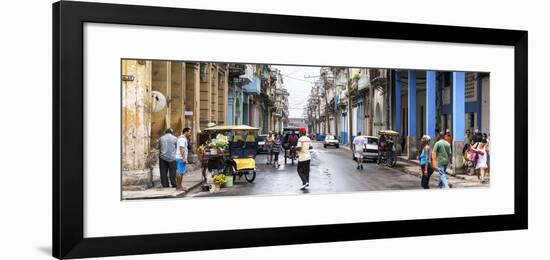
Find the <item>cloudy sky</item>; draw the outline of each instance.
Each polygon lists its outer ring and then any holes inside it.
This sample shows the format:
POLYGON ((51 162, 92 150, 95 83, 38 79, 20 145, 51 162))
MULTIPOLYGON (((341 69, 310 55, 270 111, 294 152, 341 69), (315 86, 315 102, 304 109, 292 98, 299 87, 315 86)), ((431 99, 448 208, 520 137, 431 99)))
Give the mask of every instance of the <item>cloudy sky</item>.
POLYGON ((309 94, 314 82, 320 74, 320 67, 292 66, 271 66, 280 70, 283 76, 284 85, 289 93, 289 109, 290 117, 295 118, 303 118, 304 105, 306 105, 309 94))

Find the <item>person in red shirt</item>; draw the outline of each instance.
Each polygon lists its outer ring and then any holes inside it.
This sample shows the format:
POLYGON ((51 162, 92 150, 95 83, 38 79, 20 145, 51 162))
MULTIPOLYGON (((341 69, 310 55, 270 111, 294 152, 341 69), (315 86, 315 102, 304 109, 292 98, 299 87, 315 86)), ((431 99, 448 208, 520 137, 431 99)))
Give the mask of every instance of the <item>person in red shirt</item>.
POLYGON ((444 134, 444 139, 450 144, 452 145, 452 138, 451 131, 448 129, 447 128, 445 135, 444 134))

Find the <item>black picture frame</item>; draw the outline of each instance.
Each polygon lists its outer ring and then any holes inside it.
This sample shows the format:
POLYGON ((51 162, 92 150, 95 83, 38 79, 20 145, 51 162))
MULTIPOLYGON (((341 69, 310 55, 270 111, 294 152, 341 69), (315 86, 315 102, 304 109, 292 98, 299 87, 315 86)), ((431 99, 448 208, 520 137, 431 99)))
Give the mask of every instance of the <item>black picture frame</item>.
POLYGON ((53 195, 53 256, 57 258, 76 258, 231 248, 388 238, 525 229, 528 227, 528 212, 527 193, 528 170, 527 166, 528 150, 524 137, 528 130, 528 103, 527 31, 358 20, 265 14, 217 11, 80 2, 62 1, 53 4, 53 195), (84 221, 83 171, 84 159, 84 126, 83 103, 85 98, 83 88, 83 27, 86 22, 118 24, 143 25, 262 32, 411 40, 452 43, 488 44, 514 47, 514 128, 515 132, 514 169, 514 214, 449 218, 303 226, 236 230, 87 238, 83 237, 84 221))

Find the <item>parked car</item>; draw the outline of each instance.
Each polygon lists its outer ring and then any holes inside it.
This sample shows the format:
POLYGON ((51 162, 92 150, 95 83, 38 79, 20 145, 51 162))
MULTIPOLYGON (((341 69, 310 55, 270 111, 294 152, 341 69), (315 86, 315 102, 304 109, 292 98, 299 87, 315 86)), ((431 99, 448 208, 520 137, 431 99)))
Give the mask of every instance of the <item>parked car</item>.
MULTIPOLYGON (((366 161, 374 161, 378 160, 378 141, 379 141, 378 137, 370 136, 359 136, 360 138, 364 138, 366 141, 366 146, 363 150, 363 160, 366 161)), ((352 151, 353 160, 356 160, 355 154, 352 151)))
POLYGON ((257 136, 258 148, 257 152, 260 153, 266 153, 267 151, 265 149, 265 143, 267 136, 268 135, 262 134, 264 135, 259 135, 257 136))
POLYGON ((336 146, 334 147, 339 148, 339 141, 335 136, 331 135, 326 135, 324 139, 323 144, 324 148, 327 148, 327 146, 336 146))

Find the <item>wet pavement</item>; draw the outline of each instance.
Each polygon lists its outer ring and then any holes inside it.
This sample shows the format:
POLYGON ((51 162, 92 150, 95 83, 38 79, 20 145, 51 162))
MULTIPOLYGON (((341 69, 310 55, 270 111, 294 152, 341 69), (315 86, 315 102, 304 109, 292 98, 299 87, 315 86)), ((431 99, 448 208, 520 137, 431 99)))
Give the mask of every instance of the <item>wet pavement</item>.
POLYGON ((301 182, 297 174, 296 165, 291 165, 289 160, 285 166, 283 155, 278 158, 282 165, 277 169, 270 165, 266 165, 266 154, 256 156, 257 168, 257 176, 253 183, 248 183, 244 178, 235 180, 233 187, 222 188, 220 192, 214 193, 204 192, 197 188, 188 193, 187 197, 230 196, 299 194, 308 193, 330 193, 345 192, 391 190, 420 189, 420 178, 394 169, 371 162, 365 163, 363 171, 356 169, 356 164, 352 159, 351 151, 343 148, 323 148, 322 143, 314 143, 314 147, 311 151, 312 155, 310 175, 310 189, 300 190, 301 182))

